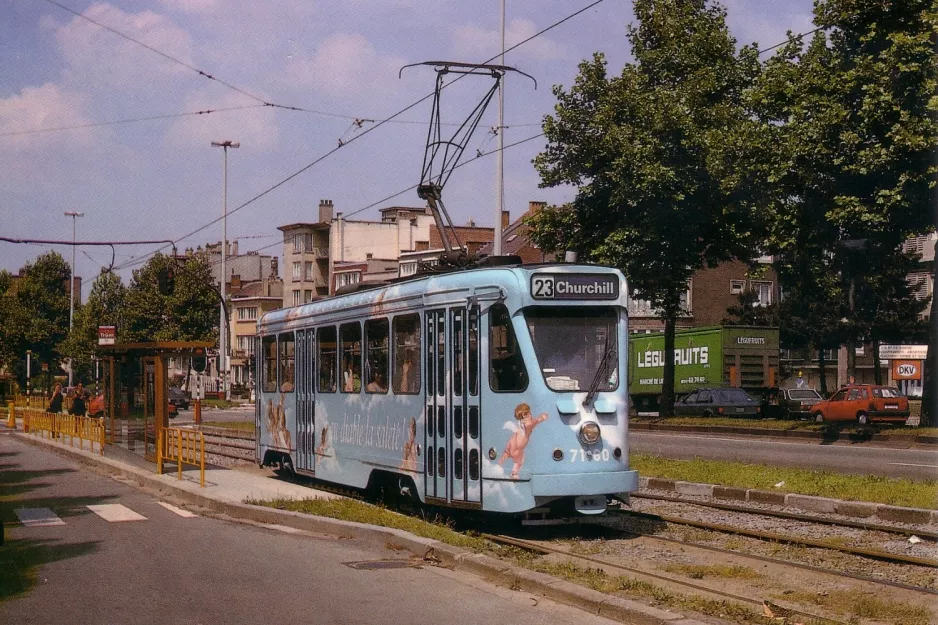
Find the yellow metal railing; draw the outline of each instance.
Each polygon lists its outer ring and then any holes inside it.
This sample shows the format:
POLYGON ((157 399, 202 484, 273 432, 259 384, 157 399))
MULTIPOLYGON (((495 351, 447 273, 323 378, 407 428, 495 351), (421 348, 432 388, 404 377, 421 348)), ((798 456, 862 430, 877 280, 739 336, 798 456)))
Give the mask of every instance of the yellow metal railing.
POLYGON ((199 466, 200 472, 200 486, 205 487, 205 446, 203 433, 198 431, 179 428, 159 428, 157 452, 157 474, 163 474, 163 461, 175 462, 177 465, 178 479, 182 479, 183 464, 199 466))
POLYGON ((90 450, 94 452, 94 444, 98 443, 98 453, 104 456, 105 436, 104 418, 98 418, 48 413, 43 410, 34 408, 25 408, 22 410, 24 417, 24 432, 39 435, 45 438, 60 438, 69 437, 70 446, 74 446, 74 441, 77 437, 81 450, 86 439, 90 444, 90 450))
POLYGON ((14 395, 13 402, 16 407, 23 408, 38 408, 42 409, 45 408, 48 402, 48 398, 41 396, 14 395))

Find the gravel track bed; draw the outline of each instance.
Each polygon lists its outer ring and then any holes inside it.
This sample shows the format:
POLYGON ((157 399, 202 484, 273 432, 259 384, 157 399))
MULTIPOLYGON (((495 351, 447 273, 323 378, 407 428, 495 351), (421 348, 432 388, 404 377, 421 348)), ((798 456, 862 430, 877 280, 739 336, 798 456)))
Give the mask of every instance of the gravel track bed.
MULTIPOLYGON (((625 516, 616 527, 733 551, 743 555, 750 554, 780 559, 882 580, 938 590, 938 575, 934 568, 885 562, 825 549, 777 543, 702 529, 625 516)), ((697 506, 637 498, 632 500, 632 509, 636 511, 685 518, 692 520, 775 533, 785 536, 831 542, 832 544, 883 551, 887 553, 933 559, 938 559, 934 542, 927 540, 914 544, 903 538, 884 532, 833 526, 719 510, 697 506)), ((605 541, 611 545, 619 541, 605 541)))

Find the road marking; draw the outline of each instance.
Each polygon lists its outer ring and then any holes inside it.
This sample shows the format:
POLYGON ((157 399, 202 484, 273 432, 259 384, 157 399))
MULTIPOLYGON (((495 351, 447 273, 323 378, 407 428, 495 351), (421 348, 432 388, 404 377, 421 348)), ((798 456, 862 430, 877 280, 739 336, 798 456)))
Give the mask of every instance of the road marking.
POLYGON ((50 508, 21 508, 14 511, 16 515, 22 524, 27 527, 45 526, 66 525, 50 508))
POLYGON ((147 520, 147 518, 139 514, 120 504, 104 504, 102 505, 88 505, 87 508, 102 518, 109 522, 139 521, 143 520, 147 520))
POLYGON ((915 464, 911 463, 888 463, 889 465, 898 466, 920 467, 923 468, 938 468, 938 465, 915 464))
POLYGON ((199 516, 187 510, 179 508, 170 504, 165 502, 159 501, 158 504, 168 510, 182 517, 187 518, 191 518, 199 516))

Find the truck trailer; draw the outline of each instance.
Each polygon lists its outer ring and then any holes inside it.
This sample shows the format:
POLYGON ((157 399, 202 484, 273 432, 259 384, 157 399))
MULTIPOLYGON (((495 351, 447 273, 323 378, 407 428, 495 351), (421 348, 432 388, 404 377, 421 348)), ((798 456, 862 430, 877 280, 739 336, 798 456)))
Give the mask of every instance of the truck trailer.
MULTIPOLYGON (((735 326, 710 326, 676 330, 674 351, 674 393, 679 397, 701 387, 739 387, 760 398, 777 385, 779 360, 779 331, 777 327, 735 326)), ((663 385, 664 369, 664 333, 630 334, 629 343, 629 387, 632 414, 640 415, 657 414, 663 385)))

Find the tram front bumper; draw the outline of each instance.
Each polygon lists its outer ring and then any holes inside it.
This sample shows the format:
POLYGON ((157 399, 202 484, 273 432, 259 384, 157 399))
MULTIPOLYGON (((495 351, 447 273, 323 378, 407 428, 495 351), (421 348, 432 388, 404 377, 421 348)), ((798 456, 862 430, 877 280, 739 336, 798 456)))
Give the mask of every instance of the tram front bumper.
POLYGON ((530 482, 531 494, 536 497, 540 496, 549 497, 560 496, 605 495, 632 492, 638 490, 638 472, 634 470, 624 471, 593 473, 559 474, 535 474, 531 476, 530 482))

